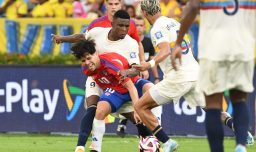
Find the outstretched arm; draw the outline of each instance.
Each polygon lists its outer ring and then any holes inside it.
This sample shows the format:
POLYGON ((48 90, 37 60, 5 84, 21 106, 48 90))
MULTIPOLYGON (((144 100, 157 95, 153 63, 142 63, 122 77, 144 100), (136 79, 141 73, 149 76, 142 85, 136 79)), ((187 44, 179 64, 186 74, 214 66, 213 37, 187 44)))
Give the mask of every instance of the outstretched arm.
POLYGON ((180 28, 176 42, 174 49, 171 54, 171 59, 172 65, 176 71, 177 69, 177 68, 175 60, 178 59, 179 59, 181 63, 181 56, 182 52, 181 46, 180 46, 183 40, 183 38, 185 34, 193 23, 196 17, 199 10, 200 4, 200 0, 190 0, 187 5, 184 11, 184 15, 181 20, 181 24, 180 28))
POLYGON ((80 41, 85 40, 85 35, 83 34, 75 34, 71 35, 63 36, 52 34, 51 33, 52 40, 53 42, 58 44, 61 43, 66 42, 75 43, 80 41))

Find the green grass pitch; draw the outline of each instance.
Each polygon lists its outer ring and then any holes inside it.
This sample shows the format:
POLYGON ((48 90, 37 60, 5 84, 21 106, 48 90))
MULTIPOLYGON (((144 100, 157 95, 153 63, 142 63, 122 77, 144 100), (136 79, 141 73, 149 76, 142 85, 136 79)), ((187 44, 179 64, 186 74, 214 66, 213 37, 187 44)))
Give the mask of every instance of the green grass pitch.
MULTIPOLYGON (((38 134, 34 135, 26 134, 0 134, 0 152, 74 152, 75 146, 76 146, 77 136, 45 135, 38 134)), ((125 138, 120 138, 116 136, 105 136, 104 139, 102 152, 138 152, 138 139, 134 136, 129 136, 125 138)), ((207 140, 206 138, 199 138, 177 137, 172 138, 177 140, 180 145, 178 152, 208 152, 209 150, 207 140)), ((234 138, 225 138, 225 152, 233 152, 235 143, 234 138)), ((256 145, 248 147, 248 152, 256 152, 256 145)), ((89 152, 87 145, 86 152, 89 152)))

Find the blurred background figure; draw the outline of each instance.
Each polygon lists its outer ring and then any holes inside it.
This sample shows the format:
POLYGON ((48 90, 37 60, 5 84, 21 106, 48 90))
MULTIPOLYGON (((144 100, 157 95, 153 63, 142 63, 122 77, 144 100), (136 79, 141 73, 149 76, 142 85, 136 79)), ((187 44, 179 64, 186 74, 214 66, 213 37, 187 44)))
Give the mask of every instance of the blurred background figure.
POLYGON ((136 18, 136 11, 134 6, 132 5, 125 5, 125 9, 131 18, 134 19, 136 18))
POLYGON ((173 18, 179 21, 181 17, 182 13, 180 4, 175 0, 160 0, 160 4, 162 15, 165 16, 172 18, 173 18))
POLYGON ((72 17, 73 13, 73 7, 71 2, 68 2, 64 0, 58 0, 57 3, 56 3, 53 5, 54 17, 59 18, 65 18, 72 17))
POLYGON ((83 6, 83 3, 79 0, 74 0, 73 5, 73 17, 76 18, 85 18, 87 16, 87 12, 85 10, 83 6))
POLYGON ((87 18, 93 19, 93 20, 98 18, 104 15, 105 12, 103 12, 104 10, 104 3, 103 5, 102 0, 87 0, 87 3, 86 3, 88 11, 87 18), (101 7, 103 8, 101 11, 101 7))
POLYGON ((1 15, 8 18, 9 19, 14 19, 20 17, 26 17, 27 15, 27 4, 22 0, 4 0, 0 8, 0 15, 1 15))
POLYGON ((46 17, 53 17, 54 15, 53 6, 52 8, 52 3, 48 0, 38 0, 38 3, 29 14, 28 16, 31 17, 41 18, 46 17))

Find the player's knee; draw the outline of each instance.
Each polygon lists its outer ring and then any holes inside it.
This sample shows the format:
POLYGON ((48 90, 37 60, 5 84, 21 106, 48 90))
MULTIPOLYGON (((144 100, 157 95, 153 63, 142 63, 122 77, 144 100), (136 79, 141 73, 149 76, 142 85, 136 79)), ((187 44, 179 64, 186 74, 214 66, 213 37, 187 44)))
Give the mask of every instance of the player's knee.
POLYGON ((100 120, 104 120, 107 115, 111 113, 111 108, 108 102, 104 101, 102 101, 98 104, 97 108, 95 118, 96 116, 96 119, 100 120))
POLYGON ((88 97, 87 96, 85 103, 85 107, 88 107, 92 105, 97 105, 99 98, 99 96, 93 95, 88 97))

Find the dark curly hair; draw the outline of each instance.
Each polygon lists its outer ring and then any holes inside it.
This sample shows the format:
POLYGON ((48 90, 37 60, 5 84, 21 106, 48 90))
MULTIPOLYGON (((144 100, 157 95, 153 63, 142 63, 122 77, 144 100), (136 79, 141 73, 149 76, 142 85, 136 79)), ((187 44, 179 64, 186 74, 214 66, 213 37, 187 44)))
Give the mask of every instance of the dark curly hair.
POLYGON ((96 51, 96 47, 95 49, 96 44, 95 44, 94 40, 90 39, 86 39, 88 40, 84 40, 73 44, 71 48, 71 52, 77 59, 81 59, 85 54, 94 54, 96 51))

